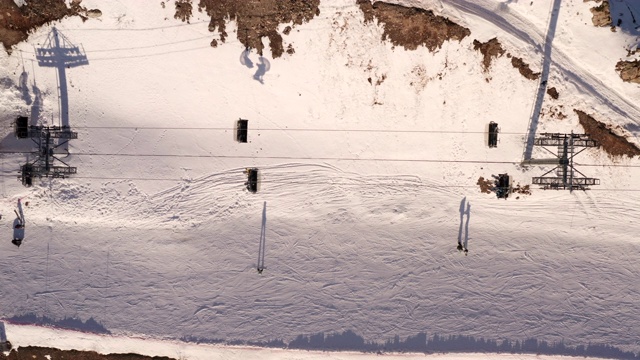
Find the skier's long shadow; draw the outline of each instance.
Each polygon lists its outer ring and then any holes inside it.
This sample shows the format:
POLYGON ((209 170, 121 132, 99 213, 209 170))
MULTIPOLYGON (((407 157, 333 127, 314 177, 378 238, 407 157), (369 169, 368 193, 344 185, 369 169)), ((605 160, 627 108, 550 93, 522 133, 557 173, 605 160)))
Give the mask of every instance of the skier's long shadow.
POLYGON ((465 235, 464 246, 465 254, 468 250, 469 230, 470 212, 470 203, 467 203, 466 213, 467 217, 466 216, 465 231, 465 235))
POLYGON ((460 205, 460 210, 459 208, 460 214, 460 219, 459 232, 457 242, 458 246, 458 250, 460 250, 460 246, 462 245, 462 236, 464 217, 466 205, 466 197, 465 197, 461 200, 460 205))
POLYGON ((266 235, 266 202, 265 200, 263 209, 262 222, 260 239, 258 259, 257 266, 257 271, 261 274, 265 267, 265 257, 266 235))

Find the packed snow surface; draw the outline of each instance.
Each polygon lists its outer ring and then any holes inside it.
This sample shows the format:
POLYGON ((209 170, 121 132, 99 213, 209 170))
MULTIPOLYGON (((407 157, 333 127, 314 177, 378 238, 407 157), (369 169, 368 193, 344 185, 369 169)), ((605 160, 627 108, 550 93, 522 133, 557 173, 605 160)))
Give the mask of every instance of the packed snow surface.
MULTIPOLYGON (((514 194, 506 201, 481 193, 476 180, 507 172, 522 186, 553 168, 548 165, 520 166, 540 86, 555 86, 561 95, 558 101, 545 96, 536 132, 581 132, 574 107, 625 131, 633 142, 640 143, 640 87, 620 81, 614 67, 638 34, 593 27, 589 7, 582 0, 528 1, 464 0, 397 1, 406 5, 427 7, 471 29, 471 35, 460 42, 447 42, 434 54, 423 47, 411 52, 381 41, 382 27, 365 21, 354 1, 321 1, 320 15, 283 38, 295 45, 296 54, 261 61, 253 51, 247 55, 235 36, 235 23, 228 24, 229 39, 213 49, 206 14, 195 12, 189 24, 173 20, 173 4, 84 0, 83 6, 102 10, 102 18, 85 21, 73 17, 40 29, 10 55, 0 54, 2 146, 0 194, 6 241, 0 242, 0 316, 6 319, 27 314, 52 318, 92 318, 115 334, 261 341, 351 330, 369 342, 426 334, 467 335, 495 340, 532 338, 574 346, 594 342, 640 352, 639 272, 640 164, 637 158, 611 158, 599 149, 589 149, 576 157, 578 171, 602 181, 589 192, 545 191, 533 187, 531 196, 514 194), (59 125, 57 69, 39 66, 33 51, 44 43, 53 27, 85 52, 89 64, 66 69, 70 127, 79 133, 63 160, 79 170, 69 179, 41 179, 28 189, 14 178, 27 157, 31 142, 14 138, 12 124, 18 114, 36 114, 42 124, 59 125), (525 60, 536 71, 546 71, 547 84, 522 78, 506 56, 495 59, 489 72, 483 72, 480 53, 473 50, 472 40, 486 41, 496 36, 508 52, 525 60), (23 199, 26 237, 19 249, 9 242, 17 200, 23 199), (245 167, 259 167, 262 185, 256 194, 245 191, 245 167), (502 131, 497 149, 486 148, 484 131, 489 121, 498 122, 502 131), (238 118, 249 119, 249 144, 235 143, 233 125, 238 118), (265 226, 265 271, 256 273, 261 228, 265 226), (468 257, 455 250, 458 241, 468 244, 468 257), (560 106, 566 120, 547 115, 560 106)), ((536 147, 533 158, 550 156, 536 147)))

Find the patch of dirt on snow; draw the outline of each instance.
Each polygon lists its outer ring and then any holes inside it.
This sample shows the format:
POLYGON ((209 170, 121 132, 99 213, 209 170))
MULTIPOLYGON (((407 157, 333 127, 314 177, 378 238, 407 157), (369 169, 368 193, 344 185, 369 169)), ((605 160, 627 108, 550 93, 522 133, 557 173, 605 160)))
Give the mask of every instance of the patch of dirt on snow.
POLYGON ((372 4, 370 0, 356 0, 365 18, 365 23, 371 22, 375 19, 385 28, 382 37, 383 41, 388 39, 394 46, 401 46, 408 50, 414 50, 423 45, 432 52, 440 48, 446 40, 461 40, 471 34, 470 30, 455 23, 447 18, 435 15, 432 11, 413 7, 408 7, 377 1, 372 4))
MULTIPOLYGON (((620 156, 625 155, 629 157, 640 155, 640 148, 630 142, 623 136, 614 133, 612 127, 596 120, 591 116, 579 110, 573 109, 578 115, 580 124, 584 128, 586 133, 590 135, 592 139, 596 140, 603 149, 611 156, 620 156)), ((618 127, 618 131, 622 131, 622 128, 618 127)))
POLYGON ((494 180, 490 179, 485 179, 485 178, 481 176, 478 180, 476 184, 480 186, 480 192, 485 193, 489 194, 493 192, 492 191, 494 186, 494 180))
POLYGON ((619 61, 616 65, 616 70, 619 74, 623 81, 628 82, 636 83, 640 83, 640 60, 633 61, 619 61))
POLYGON ((524 77, 530 80, 536 80, 540 77, 540 73, 539 72, 535 73, 533 72, 529 66, 530 65, 526 63, 520 58, 516 57, 512 57, 511 62, 513 67, 518 69, 520 74, 524 77))
MULTIPOLYGON (((213 32, 217 30, 221 41, 225 42, 228 35, 226 31, 226 21, 231 20, 236 21, 238 30, 237 39, 246 47, 256 49, 259 54, 263 54, 264 46, 261 38, 268 37, 272 58, 279 58, 285 51, 282 35, 277 31, 280 24, 292 24, 291 26, 300 25, 311 20, 315 16, 320 15, 319 4, 320 0, 241 0, 200 0, 198 7, 200 11, 204 10, 211 18, 209 26, 209 31, 213 32)), ((295 51, 290 45, 286 51, 292 55, 295 51)))
POLYGON ((556 100, 559 98, 559 94, 556 88, 555 87, 551 87, 547 89, 547 93, 552 99, 556 100))
MULTIPOLYGON (((530 185, 525 185, 523 186, 518 183, 515 187, 512 187, 512 193, 520 194, 523 195, 531 195, 530 185)), ((519 196, 515 198, 519 200, 519 196)))
POLYGON ((31 359, 38 360, 43 360, 48 358, 53 359, 95 360, 176 360, 168 357, 152 357, 129 353, 130 354, 110 354, 104 355, 91 351, 61 350, 54 348, 27 346, 25 347, 20 347, 11 351, 8 356, 3 355, 3 353, 0 353, 0 359, 15 360, 31 359))
POLYGON ((563 105, 558 105, 560 106, 550 106, 549 108, 541 110, 541 116, 546 116, 547 114, 551 118, 562 120, 566 119, 567 115, 562 112, 563 110, 563 105))
POLYGON ((493 59, 504 55, 505 51, 502 47, 496 37, 484 43, 474 39, 473 46, 474 44, 474 50, 479 50, 483 56, 483 60, 482 62, 485 72, 489 70, 493 59))
POLYGON ((192 15, 193 7, 191 1, 192 0, 176 0, 175 5, 176 12, 175 13, 174 17, 175 19, 179 19, 185 22, 189 23, 189 20, 192 15))
POLYGON ((11 48, 16 44, 27 39, 30 32, 38 27, 69 16, 80 16, 85 20, 89 17, 95 17, 102 13, 98 10, 88 10, 80 6, 80 0, 72 0, 70 7, 67 7, 65 0, 47 0, 27 1, 26 5, 18 7, 13 0, 0 0, 0 42, 2 42, 7 53, 11 54, 11 48))
POLYGON ((595 26, 603 27, 611 25, 612 21, 610 12, 609 1, 605 0, 603 3, 590 9, 591 13, 593 14, 592 21, 595 26))

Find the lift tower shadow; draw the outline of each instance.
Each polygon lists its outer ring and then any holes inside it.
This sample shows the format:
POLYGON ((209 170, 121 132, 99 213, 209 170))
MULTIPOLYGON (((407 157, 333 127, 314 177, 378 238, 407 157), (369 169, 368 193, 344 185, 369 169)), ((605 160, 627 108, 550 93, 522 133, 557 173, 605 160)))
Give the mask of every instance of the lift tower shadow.
POLYGON ((560 7, 562 0, 554 0, 549 23, 547 34, 545 39, 544 50, 543 65, 538 90, 527 131, 525 147, 523 154, 523 160, 526 161, 531 159, 534 142, 543 102, 547 87, 551 62, 551 57, 553 46, 553 40, 555 35, 559 14, 560 7))
POLYGON ((53 26, 42 48, 36 48, 36 58, 40 67, 56 67, 58 74, 58 90, 60 110, 60 126, 65 127, 69 127, 69 114, 68 95, 66 75, 66 69, 86 65, 89 63, 83 48, 74 45, 61 33, 53 26))

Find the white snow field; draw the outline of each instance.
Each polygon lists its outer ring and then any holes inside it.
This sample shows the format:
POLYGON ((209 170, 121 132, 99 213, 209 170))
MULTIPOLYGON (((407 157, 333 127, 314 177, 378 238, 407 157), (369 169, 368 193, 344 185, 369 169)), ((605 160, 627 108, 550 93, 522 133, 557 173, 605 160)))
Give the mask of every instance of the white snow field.
MULTIPOLYGON (((577 169, 602 183, 588 191, 545 191, 532 187, 532 195, 513 194, 507 201, 480 192, 476 180, 507 172, 522 186, 553 168, 547 165, 521 167, 530 121, 542 109, 536 132, 583 132, 573 108, 585 111, 601 121, 618 126, 640 145, 640 86, 620 81, 614 66, 639 37, 635 29, 614 32, 591 25, 590 4, 579 0, 421 0, 393 2, 431 9, 470 29, 472 35, 459 42, 446 42, 435 54, 422 47, 412 52, 381 41, 382 26, 365 22, 362 13, 353 0, 322 0, 319 16, 283 37, 295 47, 295 54, 271 60, 262 83, 253 79, 258 67, 249 68, 240 62, 244 48, 235 37, 235 22, 228 23, 229 40, 213 49, 206 14, 195 11, 189 24, 173 19, 174 3, 84 0, 81 5, 103 11, 99 19, 70 18, 41 28, 9 55, 0 52, 0 119, 2 123, 0 196, 6 240, 0 241, 0 317, 8 321, 23 317, 94 319, 113 334, 175 339, 180 338, 263 342, 279 339, 288 344, 297 337, 351 331, 371 343, 418 335, 469 336, 500 342, 532 339, 571 346, 601 344, 640 353, 640 239, 640 161, 636 158, 611 158, 600 149, 588 149, 576 157, 577 169), (15 177, 33 143, 14 137, 12 125, 17 115, 37 114, 41 124, 60 125, 56 68, 38 66, 33 49, 43 45, 53 27, 85 52, 89 64, 66 69, 70 126, 79 133, 63 160, 79 172, 68 179, 41 179, 26 189, 15 177), (495 36, 512 55, 521 57, 561 93, 557 101, 546 95, 536 107, 541 83, 521 76, 506 56, 495 59, 489 73, 483 73, 481 54, 473 49, 472 40, 487 41, 495 36), (22 199, 26 224, 25 239, 19 249, 10 242, 16 200, 22 199), (246 167, 260 168, 262 186, 255 195, 244 188, 246 167), (489 121, 498 122, 502 131, 498 148, 486 148, 484 131, 489 121), (235 143, 233 125, 238 118, 249 119, 249 144, 235 143), (266 227, 265 270, 260 276, 256 270, 262 222, 266 227), (28 75, 29 92, 17 89, 23 68, 28 75), (562 105, 564 120, 549 117, 550 109, 562 105), (468 244, 468 257, 456 251, 458 239, 468 244)), ((533 148, 532 158, 549 157, 542 149, 533 148)), ((248 57, 257 65, 258 57, 253 51, 248 57)), ((624 1, 611 1, 622 10, 624 1)))

